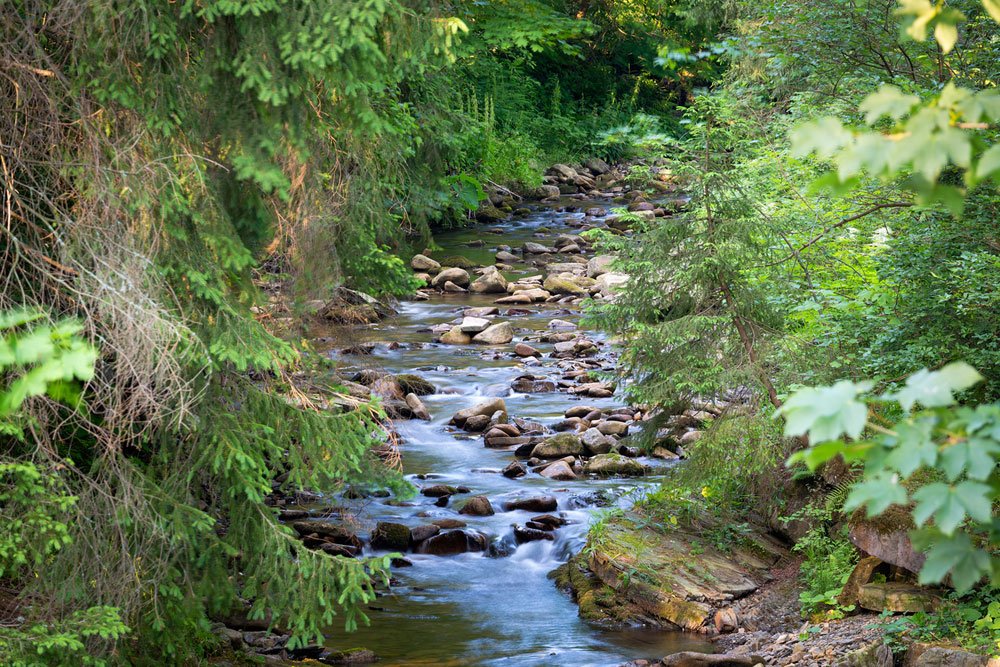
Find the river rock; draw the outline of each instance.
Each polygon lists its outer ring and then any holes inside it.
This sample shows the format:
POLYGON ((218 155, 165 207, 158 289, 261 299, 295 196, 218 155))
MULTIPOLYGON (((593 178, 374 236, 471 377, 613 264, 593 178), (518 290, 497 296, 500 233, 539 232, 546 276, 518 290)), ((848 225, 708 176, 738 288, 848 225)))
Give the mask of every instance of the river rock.
POLYGON ((579 437, 570 433, 562 433, 546 439, 534 447, 531 456, 544 459, 552 459, 583 454, 583 445, 579 437))
POLYGON ((517 262, 520 258, 516 255, 510 252, 502 250, 496 253, 495 259, 497 263, 504 263, 511 264, 517 262))
POLYGON ((463 504, 459 510, 459 514, 477 516, 491 516, 495 514, 494 510, 489 500, 486 496, 481 495, 471 497, 463 504))
POLYGON ((508 501, 503 504, 504 511, 510 511, 523 510, 531 512, 551 512, 556 510, 557 506, 557 501, 555 497, 551 496, 539 496, 535 497, 520 498, 508 501))
POLYGON ((562 460, 558 460, 542 469, 539 473, 543 477, 560 481, 567 481, 577 479, 577 475, 574 473, 570 464, 562 460))
POLYGON ((473 342, 494 345, 510 343, 514 335, 513 329, 510 324, 505 322, 492 325, 487 328, 473 337, 473 342))
POLYGON ((553 329, 561 329, 574 330, 578 328, 575 323, 560 319, 553 319, 548 322, 548 328, 553 329))
POLYGON ((704 432, 697 430, 693 430, 685 433, 679 438, 679 444, 686 447, 691 445, 698 441, 702 436, 704 432))
POLYGON ((527 468, 521 463, 517 461, 513 461, 504 468, 502 472, 502 476, 512 479, 518 478, 527 475, 527 468))
POLYGON ((442 529, 437 525, 430 524, 415 527, 411 531, 411 544, 417 544, 439 533, 442 529))
POLYGON ((555 249, 533 242, 524 242, 522 249, 525 254, 547 254, 554 253, 555 249))
POLYGON ((472 343, 472 337, 462 331, 460 326, 455 326, 439 338, 439 341, 444 344, 457 345, 464 345, 472 343))
POLYGON ((515 525, 513 530, 515 541, 518 545, 533 541, 547 540, 554 541, 554 536, 549 532, 519 525, 515 525))
POLYGON ((581 440, 587 453, 592 456, 600 454, 606 454, 610 452, 616 443, 614 439, 602 433, 596 428, 588 428, 581 436, 581 440))
POLYGON ((324 520, 304 520, 292 522, 292 527, 299 535, 304 536, 315 534, 327 540, 338 544, 347 545, 359 550, 362 548, 362 542, 352 531, 342 526, 324 520))
POLYGON ((570 390, 575 394, 588 396, 594 398, 608 398, 613 396, 613 385, 606 382, 593 382, 580 385, 570 390))
POLYGON ((429 273, 437 273, 441 268, 441 264, 435 260, 421 254, 416 254, 411 260, 411 267, 417 271, 429 273))
POLYGON ((546 173, 554 175, 561 180, 573 180, 579 175, 575 170, 567 165, 559 163, 556 163, 549 168, 546 173))
POLYGON ((569 295, 576 296, 584 296, 588 293, 572 280, 564 277, 549 275, 544 281, 543 288, 547 291, 553 294, 569 295))
POLYGON ((422 488, 421 492, 424 496, 437 498, 454 495, 460 492, 458 488, 449 485, 440 484, 422 488))
POLYGON ((491 266, 492 270, 483 275, 470 285, 469 291, 475 293, 506 293, 508 284, 507 279, 496 269, 491 266))
POLYGON ((415 548, 415 553, 442 556, 456 555, 463 553, 485 551, 488 547, 488 540, 485 535, 476 532, 460 530, 450 530, 450 531, 438 534, 423 541, 415 548))
POLYGON ((568 418, 574 417, 585 418, 593 412, 596 411, 600 414, 600 412, 596 407, 588 405, 578 405, 570 408, 565 411, 564 416, 568 418))
POLYGON ((474 415, 467 420, 462 426, 462 429, 469 432, 481 432, 490 427, 491 417, 484 415, 474 415))
POLYGON ((462 313, 464 317, 471 317, 484 318, 494 316, 499 314, 499 309, 493 306, 486 306, 482 307, 467 308, 462 313))
POLYGON ((590 459, 584 466, 584 473, 602 476, 640 476, 645 474, 646 468, 639 462, 614 453, 598 454, 590 459))
POLYGON ((426 421, 430 421, 431 417, 426 407, 417 395, 413 393, 408 393, 405 398, 405 402, 412 412, 415 418, 426 421))
POLYGON ((444 268, 434 277, 431 284, 435 287, 441 287, 447 282, 451 282, 456 285, 462 287, 468 286, 471 281, 470 275, 465 269, 455 267, 451 268, 444 268))
POLYGON ((603 160, 599 158, 589 158, 583 165, 595 175, 601 175, 606 174, 611 171, 611 167, 603 160))
POLYGON ((458 285, 451 281, 446 281, 441 289, 445 292, 452 293, 462 293, 467 291, 466 289, 458 285))
POLYGON ((524 292, 518 292, 509 296, 501 297, 495 300, 495 303, 505 305, 523 305, 532 303, 532 299, 531 296, 524 292))
POLYGON ((594 286, 598 292, 607 296, 617 294, 620 290, 628 281, 628 275, 620 273, 604 273, 597 278, 594 286))
POLYGON ((693 652, 688 651, 672 654, 663 658, 660 663, 663 667, 753 667, 768 664, 763 658, 755 655, 731 654, 712 654, 693 652))
POLYGON ((535 348, 525 343, 518 343, 514 349, 515 354, 520 357, 541 357, 541 352, 535 348))
POLYGON ((604 435, 613 436, 623 436, 627 434, 629 429, 628 424, 618 421, 603 421, 596 426, 597 430, 604 435))
POLYGON ((616 259, 614 255, 597 255, 589 260, 587 266, 586 275, 591 278, 596 278, 609 272, 611 266, 616 259))
POLYGON ((410 528, 402 524, 389 522, 379 522, 371 533, 370 542, 372 548, 384 550, 399 551, 404 551, 409 548, 411 541, 411 532, 410 528))
POLYGON ((488 328, 491 324, 490 320, 483 318, 466 316, 458 326, 462 332, 468 335, 473 336, 480 333, 488 328))
POLYGON ((511 386, 512 390, 521 393, 544 393, 556 391, 556 383, 550 380, 531 375, 527 375, 515 379, 511 386))
POLYGON ((484 402, 472 407, 461 410, 453 415, 451 423, 461 427, 471 417, 478 415, 482 415, 490 417, 497 412, 501 412, 505 415, 507 414, 506 405, 502 398, 498 398, 484 402))

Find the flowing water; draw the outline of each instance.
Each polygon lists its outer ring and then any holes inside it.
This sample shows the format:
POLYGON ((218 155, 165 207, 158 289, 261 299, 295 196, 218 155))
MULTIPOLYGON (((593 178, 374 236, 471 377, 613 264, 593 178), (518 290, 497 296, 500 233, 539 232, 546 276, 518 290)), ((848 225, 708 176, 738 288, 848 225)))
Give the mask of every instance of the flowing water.
MULTIPOLYGON (((405 475, 419 487, 431 484, 464 485, 489 498, 497 513, 489 517, 459 516, 453 508, 435 506, 434 499, 418 496, 402 504, 382 497, 355 501, 354 508, 363 533, 380 521, 400 522, 413 527, 441 518, 460 518, 472 529, 493 537, 493 554, 473 553, 448 557, 406 554, 413 567, 395 568, 392 591, 376 600, 369 611, 371 625, 349 635, 334 629, 326 642, 332 648, 366 647, 378 653, 381 665, 617 665, 634 658, 660 656, 683 650, 711 650, 699 637, 654 629, 601 630, 579 620, 575 604, 546 575, 584 547, 588 526, 602 504, 627 504, 657 481, 656 476, 640 479, 553 481, 531 473, 519 479, 508 479, 498 472, 513 460, 511 452, 485 448, 481 434, 467 434, 446 425, 454 413, 491 397, 503 396, 510 415, 550 424, 561 419, 568 408, 581 402, 600 407, 622 404, 617 399, 580 399, 566 393, 516 394, 509 389, 513 378, 528 372, 558 379, 562 371, 549 356, 530 368, 511 354, 513 344, 495 347, 438 345, 428 327, 460 318, 463 308, 493 305, 494 295, 436 295, 429 300, 400 303, 398 314, 369 329, 351 330, 351 342, 377 342, 371 355, 330 354, 347 367, 373 367, 396 373, 415 373, 435 384, 438 392, 423 399, 433 419, 429 422, 414 420, 396 422, 405 475), (504 499, 545 494, 557 497, 559 513, 570 522, 555 533, 555 540, 514 545, 512 527, 537 513, 523 511, 503 512, 504 499)), ((557 234, 579 232, 569 225, 584 215, 541 206, 531 214, 503 224, 503 234, 485 233, 482 228, 443 234, 435 239, 444 250, 433 253, 437 258, 461 254, 478 264, 491 265, 497 245, 508 244, 516 250, 527 240, 550 244, 557 234), (486 242, 483 247, 468 247, 479 240, 486 242)), ((553 317, 578 323, 580 314, 557 304, 532 304, 530 314, 495 318, 515 325, 515 343, 532 330, 544 330, 553 317)), ((520 264, 507 274, 508 278, 540 273, 538 268, 520 264)), ((345 331, 320 332, 343 345, 345 331)), ((572 203, 582 209, 608 202, 572 203)), ((547 355, 552 345, 533 343, 547 355)), ((603 340, 601 332, 589 331, 590 339, 603 340)))

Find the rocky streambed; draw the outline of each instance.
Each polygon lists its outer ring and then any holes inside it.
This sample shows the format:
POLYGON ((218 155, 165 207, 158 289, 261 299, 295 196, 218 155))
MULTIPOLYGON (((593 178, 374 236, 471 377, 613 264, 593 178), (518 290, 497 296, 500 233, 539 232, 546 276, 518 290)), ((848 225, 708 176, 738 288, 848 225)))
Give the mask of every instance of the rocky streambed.
POLYGON ((614 370, 615 350, 604 334, 580 323, 584 298, 609 298, 626 277, 610 270, 610 257, 597 257, 580 231, 617 224, 609 200, 563 199, 527 204, 507 222, 437 236, 438 249, 413 257, 413 268, 428 284, 414 299, 396 304, 394 315, 370 312, 352 325, 349 304, 321 312, 313 343, 335 359, 353 394, 380 396, 392 418, 405 475, 419 490, 416 497, 403 500, 365 489, 352 489, 343 497, 322 501, 338 508, 336 517, 287 515, 304 538, 329 551, 369 555, 401 551, 392 588, 368 611, 373 624, 348 635, 333 628, 327 646, 338 651, 359 645, 373 650, 386 665, 617 665, 630 659, 685 650, 713 650, 700 636, 638 627, 603 629, 581 620, 571 596, 558 588, 549 574, 583 548, 593 515, 611 506, 628 506, 678 459, 678 447, 643 457, 631 439, 647 414, 624 404, 607 374, 614 370), (345 536, 316 522, 341 523, 348 515, 353 534, 345 536))

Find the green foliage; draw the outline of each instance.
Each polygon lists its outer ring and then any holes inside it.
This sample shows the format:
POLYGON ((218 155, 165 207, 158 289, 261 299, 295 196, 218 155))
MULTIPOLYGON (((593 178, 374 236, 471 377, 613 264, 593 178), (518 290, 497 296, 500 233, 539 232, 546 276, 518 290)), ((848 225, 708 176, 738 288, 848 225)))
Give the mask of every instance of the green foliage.
POLYGON ((884 641, 893 648, 901 650, 912 641, 933 643, 947 641, 972 651, 987 654, 996 654, 1000 649, 1000 596, 995 588, 984 588, 965 594, 950 593, 938 610, 931 612, 922 612, 888 621, 881 625, 885 631, 884 641))
MULTIPOLYGON (((79 392, 67 390, 64 385, 75 380, 87 380, 93 376, 96 351, 77 335, 82 327, 70 321, 62 321, 51 327, 41 323, 43 313, 0 312, 0 329, 6 333, 0 344, 0 373, 14 377, 0 392, 1 426, 8 437, 19 439, 24 436, 17 424, 18 412, 28 398, 47 394, 56 400, 71 397, 75 404, 79 399, 79 392)), ((40 470, 34 463, 14 461, 5 456, 0 459, 0 581, 15 581, 24 576, 37 576, 39 571, 58 551, 72 542, 68 521, 77 498, 68 493, 65 480, 56 470, 40 470)), ((96 606, 73 612, 64 618, 0 627, 0 659, 6 664, 21 667, 70 664, 103 665, 105 660, 93 657, 93 640, 114 641, 129 632, 115 607, 96 606)))
POLYGON ((746 516, 766 494, 765 489, 773 487, 781 476, 781 463, 786 454, 786 444, 772 420, 762 416, 723 416, 707 429, 698 440, 685 447, 686 462, 666 484, 678 484, 687 488, 701 488, 703 497, 708 497, 715 512, 728 516, 746 516))
POLYGON ((864 461, 865 477, 853 486, 844 509, 866 508, 869 516, 879 515, 893 505, 907 506, 910 502, 915 525, 914 542, 927 551, 927 559, 919 575, 922 583, 939 583, 949 576, 956 589, 962 593, 988 575, 994 583, 1000 578, 1000 559, 994 553, 996 519, 992 509, 998 498, 996 489, 997 459, 1000 455, 1000 406, 993 404, 956 407, 955 394, 968 389, 979 381, 980 375, 965 363, 952 363, 937 371, 922 370, 910 376, 900 390, 879 395, 867 394, 870 385, 835 395, 806 389, 792 396, 780 412, 786 416, 785 435, 809 435, 810 447, 791 456, 790 463, 804 462, 812 469, 841 454, 848 462, 864 461), (861 433, 866 428, 874 430, 874 436, 863 440, 844 441, 841 436, 861 433), (879 414, 894 410, 904 415, 888 428, 879 414))
POLYGON ((858 559, 857 551, 847 538, 846 527, 842 526, 838 532, 832 526, 833 512, 826 506, 812 504, 788 517, 783 517, 784 522, 805 519, 814 522, 815 526, 795 542, 792 550, 804 557, 800 566, 799 577, 803 587, 799 597, 803 615, 808 617, 821 612, 826 619, 839 618, 854 609, 853 605, 843 606, 837 600, 858 559))

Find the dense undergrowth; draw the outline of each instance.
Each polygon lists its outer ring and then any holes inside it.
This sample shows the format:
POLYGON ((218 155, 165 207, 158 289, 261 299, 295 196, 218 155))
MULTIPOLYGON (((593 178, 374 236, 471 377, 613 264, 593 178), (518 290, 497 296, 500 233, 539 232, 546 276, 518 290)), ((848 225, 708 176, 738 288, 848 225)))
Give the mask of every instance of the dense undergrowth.
MULTIPOLYGON (((644 511, 674 522, 711 514, 737 525, 749 519, 788 537, 802 556, 803 613, 837 617, 852 612, 836 599, 859 554, 845 535, 852 510, 874 517, 891 508, 913 518, 915 544, 930 555, 919 581, 951 584, 989 599, 1000 578, 996 528, 998 434, 994 429, 1000 373, 996 278, 1000 260, 994 227, 998 209, 997 82, 998 7, 993 2, 899 3, 890 0, 860 3, 740 2, 722 43, 739 44, 717 56, 727 67, 713 85, 691 99, 660 165, 690 200, 683 211, 664 222, 638 223, 639 241, 603 240, 631 281, 617 302, 594 307, 593 317, 626 339, 621 375, 634 378, 633 399, 674 409, 694 397, 736 404, 686 447, 687 463, 644 503, 644 511)), ((904 624, 911 637, 944 637, 954 604, 937 614, 923 614, 904 624)), ((965 636, 977 621, 982 632, 993 618, 980 608, 954 631, 965 636)), ((988 632, 965 644, 989 650, 988 632)))

